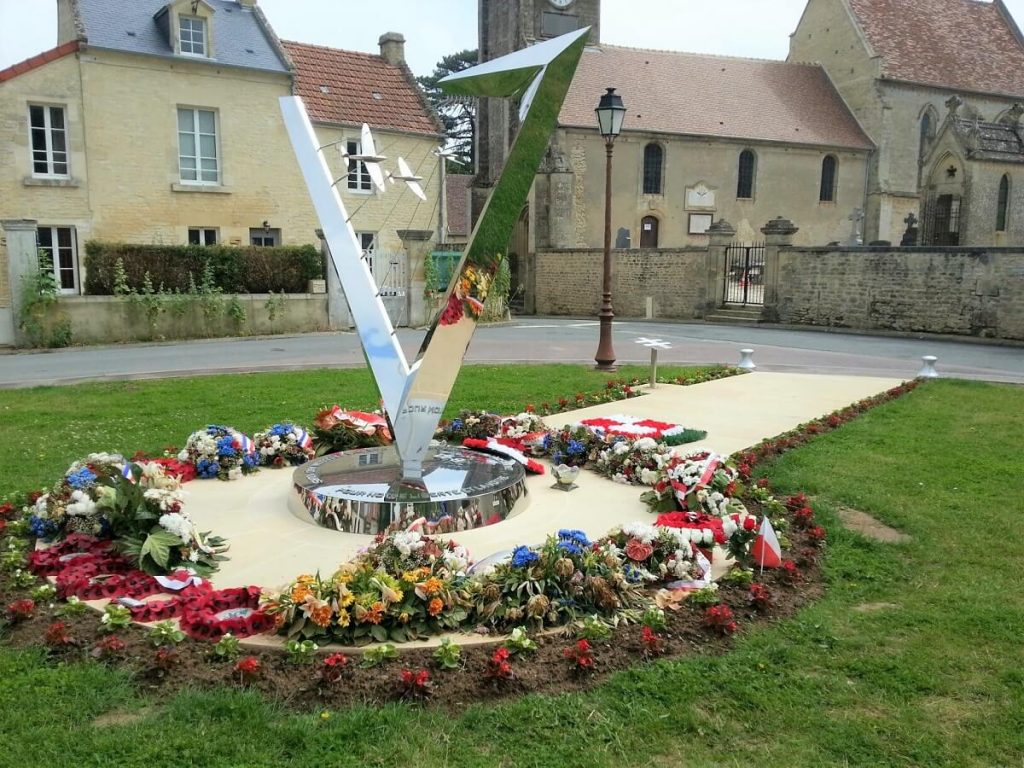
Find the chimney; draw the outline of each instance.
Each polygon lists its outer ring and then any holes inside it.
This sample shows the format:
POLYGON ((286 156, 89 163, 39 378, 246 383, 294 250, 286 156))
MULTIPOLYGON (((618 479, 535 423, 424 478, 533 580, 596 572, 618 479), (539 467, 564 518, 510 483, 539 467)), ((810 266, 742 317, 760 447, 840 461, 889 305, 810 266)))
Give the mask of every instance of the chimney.
POLYGON ((390 65, 400 66, 405 64, 404 48, 405 44, 405 38, 401 33, 393 32, 387 32, 379 37, 380 54, 390 65))

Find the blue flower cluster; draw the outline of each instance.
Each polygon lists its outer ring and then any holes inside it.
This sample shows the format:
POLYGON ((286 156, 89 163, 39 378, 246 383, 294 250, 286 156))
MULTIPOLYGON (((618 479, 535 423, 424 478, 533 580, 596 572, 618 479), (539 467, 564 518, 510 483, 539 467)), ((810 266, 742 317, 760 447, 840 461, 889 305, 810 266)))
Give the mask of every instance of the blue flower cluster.
POLYGON ((40 539, 45 539, 57 532, 57 525, 51 521, 45 520, 33 514, 29 519, 29 528, 33 535, 40 539))
POLYGON ((67 481, 74 489, 82 489, 90 486, 94 484, 97 478, 96 474, 92 472, 89 468, 84 467, 67 476, 67 481))
POLYGON ((571 555, 582 555, 585 550, 591 548, 592 544, 584 532, 579 530, 573 530, 563 529, 558 531, 558 542, 557 546, 564 552, 571 555))
POLYGON ((524 544, 515 548, 511 561, 512 566, 519 568, 531 565, 539 560, 539 555, 524 544))
POLYGON ((258 463, 258 456, 251 454, 246 454, 243 458, 243 466, 246 468, 255 468, 258 463))
POLYGON ((451 431, 457 431, 462 429, 463 425, 463 420, 456 418, 451 421, 450 426, 451 431))
POLYGON ((237 455, 237 452, 234 446, 234 438, 229 435, 219 438, 217 441, 217 448, 218 456, 223 457, 233 457, 237 455))
POLYGON ((631 584, 637 584, 644 581, 643 571, 631 563, 627 563, 623 565, 623 574, 627 582, 631 584))
POLYGON ((284 423, 276 424, 269 429, 267 434, 271 436, 277 436, 283 438, 291 434, 295 426, 289 422, 284 423))
POLYGON ((219 463, 208 459, 200 459, 196 466, 197 475, 201 478, 206 479, 215 478, 218 476, 220 469, 219 463))
POLYGON ((574 439, 570 439, 567 446, 567 453, 571 456, 578 456, 586 453, 586 448, 584 444, 574 439))

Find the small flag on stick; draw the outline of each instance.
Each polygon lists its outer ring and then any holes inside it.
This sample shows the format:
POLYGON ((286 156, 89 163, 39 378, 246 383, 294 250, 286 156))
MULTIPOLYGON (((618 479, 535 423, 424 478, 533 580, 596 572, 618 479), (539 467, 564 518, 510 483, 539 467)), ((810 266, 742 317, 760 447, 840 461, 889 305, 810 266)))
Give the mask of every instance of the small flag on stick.
POLYGON ((765 515, 757 535, 752 546, 751 553, 755 563, 760 565, 763 573, 763 568, 779 568, 782 564, 782 558, 781 547, 769 517, 765 515))

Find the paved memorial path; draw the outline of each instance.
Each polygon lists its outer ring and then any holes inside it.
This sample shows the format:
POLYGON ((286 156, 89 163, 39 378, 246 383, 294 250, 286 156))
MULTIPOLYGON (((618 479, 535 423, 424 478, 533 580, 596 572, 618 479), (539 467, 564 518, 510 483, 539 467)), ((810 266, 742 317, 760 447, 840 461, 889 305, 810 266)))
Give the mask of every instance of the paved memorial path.
MULTIPOLYGON (((620 363, 646 363, 650 352, 633 341, 640 337, 669 340, 673 349, 659 353, 664 363, 703 363, 738 362, 740 347, 755 347, 755 360, 761 370, 885 376, 912 378, 920 368, 922 354, 938 355, 941 374, 959 377, 1024 383, 1024 348, 951 340, 880 337, 828 332, 673 323, 632 321, 615 323, 615 349, 620 363)), ((0 354, 0 387, 66 384, 92 380, 123 380, 239 372, 309 369, 327 367, 362 367, 364 362, 355 333, 321 333, 304 335, 74 348, 44 352, 0 354)), ((591 363, 597 346, 597 322, 563 319, 525 318, 506 325, 479 327, 468 352, 467 363, 558 362, 591 363)), ((403 329, 399 333, 408 358, 414 356, 424 335, 422 331, 403 329)))
MULTIPOLYGON (((624 415, 652 417, 709 432, 706 440, 683 448, 707 447, 727 455, 849 404, 897 385, 901 379, 780 373, 754 373, 687 387, 663 385, 643 396, 548 417, 549 427, 600 415, 624 415)), ((369 536, 336 532, 319 527, 288 510, 292 469, 268 470, 234 482, 194 481, 187 485, 186 507, 201 530, 212 530, 230 540, 230 559, 212 579, 217 588, 257 584, 269 588, 283 586, 302 573, 327 575, 369 543, 369 536)), ((559 528, 579 528, 596 538, 617 524, 652 518, 639 499, 643 488, 618 484, 587 471, 581 473, 576 490, 568 493, 550 488, 554 481, 551 473, 527 478, 528 495, 514 516, 496 525, 450 535, 467 546, 476 560, 517 545, 539 543, 559 528)))

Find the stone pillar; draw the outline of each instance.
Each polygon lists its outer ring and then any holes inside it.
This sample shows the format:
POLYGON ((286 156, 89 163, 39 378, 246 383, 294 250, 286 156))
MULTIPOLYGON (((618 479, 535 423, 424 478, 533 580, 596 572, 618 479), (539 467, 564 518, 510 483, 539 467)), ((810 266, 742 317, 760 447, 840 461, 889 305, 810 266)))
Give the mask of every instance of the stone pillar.
POLYGON ((707 314, 724 303, 725 279, 725 266, 726 252, 730 244, 734 242, 736 234, 734 227, 724 219, 720 219, 712 224, 707 231, 709 238, 709 244, 706 257, 706 290, 705 309, 707 314))
POLYGON ((780 215, 766 224, 761 230, 765 237, 765 263, 763 279, 764 283, 764 301, 762 313, 762 319, 769 322, 775 322, 778 318, 778 290, 780 271, 780 251, 792 245, 794 236, 800 229, 792 222, 780 215))
POLYGON ((431 230, 398 230, 397 233, 402 240, 408 258, 406 274, 406 307, 409 327, 423 327, 432 319, 433 306, 428 304, 424 296, 426 284, 424 268, 426 260, 433 249, 433 237, 435 233, 431 230))
POLYGON ((23 277, 31 275, 39 269, 37 246, 36 220, 22 220, 2 220, 0 223, 6 243, 7 265, 7 282, 10 299, 9 303, 4 301, 0 290, 0 344, 11 344, 25 342, 17 326, 20 315, 22 302, 21 296, 23 277))

